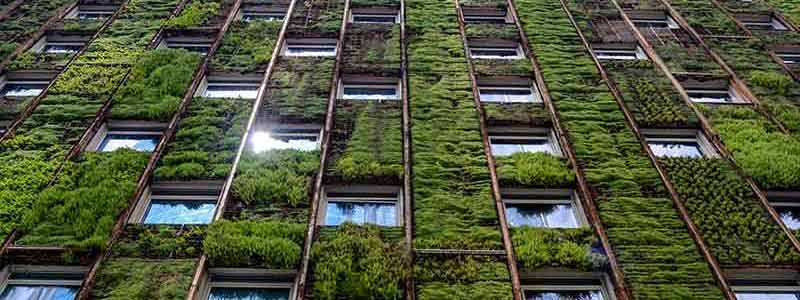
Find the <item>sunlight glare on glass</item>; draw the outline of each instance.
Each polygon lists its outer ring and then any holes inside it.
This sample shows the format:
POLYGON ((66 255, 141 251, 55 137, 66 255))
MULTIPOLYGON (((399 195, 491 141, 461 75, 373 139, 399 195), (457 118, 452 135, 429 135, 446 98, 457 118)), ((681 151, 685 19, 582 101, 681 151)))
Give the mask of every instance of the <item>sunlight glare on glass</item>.
POLYGON ((254 132, 251 141, 252 150, 257 153, 258 153, 270 150, 276 150, 291 149, 303 151, 313 151, 317 149, 317 144, 316 139, 311 139, 291 138, 277 139, 271 136, 270 132, 254 132))

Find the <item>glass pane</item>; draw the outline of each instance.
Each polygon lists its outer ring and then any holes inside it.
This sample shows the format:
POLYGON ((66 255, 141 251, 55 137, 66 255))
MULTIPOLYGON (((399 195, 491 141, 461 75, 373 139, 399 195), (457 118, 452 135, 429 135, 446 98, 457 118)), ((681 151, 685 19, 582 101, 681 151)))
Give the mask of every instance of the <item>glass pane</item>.
POLYGON ((592 290, 588 291, 547 291, 525 292, 526 300, 602 300, 604 299, 601 292, 598 290, 592 290))
POLYGON ((314 151, 318 149, 318 135, 306 134, 294 136, 280 136, 274 137, 268 133, 264 132, 255 132, 251 140, 253 151, 260 152, 271 150, 275 150, 290 149, 302 151, 314 151))
POLYGON ((82 46, 83 45, 65 45, 51 44, 47 44, 44 49, 45 54, 46 53, 75 53, 81 50, 82 46))
POLYGON ((297 56, 334 56, 335 54, 336 48, 332 46, 328 47, 315 47, 293 46, 289 46, 287 49, 287 54, 297 56))
POLYGON ((479 58, 513 58, 518 56, 516 49, 472 49, 471 52, 472 57, 479 58))
POLYGON ((736 296, 738 300, 800 300, 800 294, 792 292, 737 292, 736 296))
POLYGON ((71 300, 75 298, 78 289, 74 287, 50 286, 42 285, 9 285, 0 296, 0 300, 71 300))
POLYGON ((328 202, 327 207, 325 225, 339 225, 347 221, 349 221, 359 225, 367 223, 385 226, 392 226, 396 225, 396 206, 394 203, 352 202, 328 202))
POLYGON ((694 158, 703 156, 703 155, 697 142, 668 142, 647 142, 653 152, 657 157, 690 157, 694 158))
POLYGON ((0 95, 14 97, 31 97, 39 95, 43 91, 47 84, 37 84, 35 83, 27 84, 7 83, 3 88, 1 92, 0 90, 0 95))
POLYGON ((797 230, 800 229, 800 207, 775 206, 775 208, 780 215, 782 220, 787 227, 793 230, 797 230))
POLYGON ((800 54, 778 54, 778 56, 782 59, 783 63, 788 64, 795 64, 800 62, 800 54))
POLYGON ((541 139, 511 140, 492 140, 491 147, 493 156, 506 156, 521 152, 532 153, 543 152, 548 153, 552 153, 552 148, 548 140, 543 138, 541 139))
POLYGON ((247 21, 282 21, 285 15, 281 14, 273 14, 251 13, 244 13, 242 17, 242 20, 247 21))
POLYGON ((537 206, 521 204, 506 204, 506 216, 510 227, 516 227, 527 226, 536 227, 545 227, 544 219, 541 210, 537 206))
POLYGON ((398 99, 396 88, 383 88, 361 87, 344 87, 343 92, 343 99, 381 100, 398 99))
POLYGON ((507 219, 509 220, 509 224, 513 227, 525 226, 555 228, 577 228, 578 225, 573 208, 571 204, 547 204, 525 203, 506 204, 507 219))
POLYGON ((387 15, 383 16, 379 15, 353 15, 353 22, 360 23, 395 23, 397 17, 393 15, 387 15))
POLYGON ((144 221, 145 224, 210 224, 216 208, 216 203, 212 201, 172 201, 154 200, 151 203, 144 221))
POLYGON ((213 288, 209 296, 208 300, 285 300, 289 299, 290 289, 281 289, 265 288, 261 289, 257 288, 213 288))
POLYGON ((635 52, 631 51, 632 52, 624 52, 602 51, 595 51, 596 55, 597 55, 598 59, 617 60, 634 60, 638 59, 635 52))
POLYGON ((210 50, 210 46, 204 45, 172 45, 168 46, 171 48, 175 48, 184 49, 190 52, 198 53, 199 54, 206 55, 209 50, 210 50))
POLYGON ((727 91, 722 92, 690 92, 688 93, 691 100, 695 102, 716 103, 722 103, 731 102, 732 99, 727 91))
POLYGON ((203 97, 210 98, 233 98, 256 99, 259 86, 255 85, 218 85, 210 84, 203 93, 203 97))
POLYGON ((133 149, 134 150, 144 152, 153 152, 161 137, 160 135, 132 135, 110 134, 105 139, 99 148, 101 152, 108 152, 123 148, 133 149))
POLYGON ((503 90, 499 89, 485 90, 480 90, 480 95, 481 101, 486 102, 533 102, 534 100, 533 95, 530 89, 513 89, 503 90))
POLYGON ((78 19, 97 19, 109 17, 114 14, 112 13, 114 12, 91 11, 79 11, 77 15, 78 19))

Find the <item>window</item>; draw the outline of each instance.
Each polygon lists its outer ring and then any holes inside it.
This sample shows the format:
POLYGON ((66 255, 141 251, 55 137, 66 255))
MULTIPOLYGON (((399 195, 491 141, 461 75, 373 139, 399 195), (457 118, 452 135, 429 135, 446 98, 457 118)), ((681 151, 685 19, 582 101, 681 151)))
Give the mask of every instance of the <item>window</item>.
POLYGON ((765 20, 761 18, 755 18, 751 19, 741 20, 743 25, 749 29, 760 30, 774 30, 783 31, 788 30, 788 27, 779 20, 773 17, 770 17, 765 20))
POLYGON ((322 205, 325 209, 323 214, 321 214, 322 224, 328 226, 336 226, 346 222, 350 222, 361 225, 366 224, 374 224, 382 226, 399 226, 401 209, 399 209, 400 204, 399 189, 395 187, 373 186, 348 186, 346 187, 326 187, 325 203, 322 205))
POLYGON ((470 47, 470 57, 478 59, 519 59, 523 58, 522 52, 519 46, 514 47, 496 46, 498 47, 485 46, 480 47, 470 47))
POLYGON ((246 22, 259 21, 263 21, 274 22, 283 21, 285 17, 285 13, 279 12, 269 12, 247 11, 243 11, 241 16, 241 20, 246 22))
POLYGON ((383 9, 378 10, 355 10, 351 13, 351 17, 350 22, 355 23, 387 24, 394 24, 400 22, 400 17, 398 11, 391 11, 383 9))
POLYGON ((782 60, 784 64, 800 64, 800 52, 796 53, 776 53, 777 56, 782 60))
POLYGON ((631 48, 627 49, 621 47, 617 48, 593 48, 593 51, 599 60, 643 60, 647 59, 647 57, 640 47, 636 46, 635 48, 631 48))
POLYGON ((337 44, 335 40, 325 41, 316 41, 313 43, 310 41, 297 40, 293 41, 287 41, 286 45, 284 48, 284 55, 292 57, 310 57, 316 56, 325 57, 336 56, 337 44))
POLYGON ((259 88, 261 84, 257 77, 238 77, 216 76, 207 76, 205 84, 200 96, 206 98, 233 98, 256 99, 259 88))
POLYGON ((251 149, 256 153, 273 150, 283 150, 288 149, 302 151, 318 151, 320 146, 321 126, 312 124, 300 124, 296 125, 290 124, 281 124, 273 127, 272 129, 263 131, 254 131, 250 140, 251 149))
POLYGON ((515 87, 511 86, 507 87, 497 86, 479 87, 480 97, 481 102, 513 103, 523 103, 542 102, 538 92, 538 90, 534 87, 515 87))
POLYGON ((196 53, 204 56, 207 55, 210 50, 211 46, 211 42, 205 38, 181 37, 178 36, 174 37, 169 37, 163 40, 160 47, 164 47, 172 49, 184 49, 190 52, 196 53))
POLYGON ((175 225, 192 224, 210 224, 214 216, 221 187, 221 183, 215 181, 211 182, 197 181, 198 182, 164 183, 153 183, 150 187, 150 192, 143 196, 132 217, 131 222, 147 224, 171 224, 175 225))
POLYGON ((641 19, 633 18, 632 21, 635 25, 641 27, 655 28, 659 28, 680 29, 679 25, 669 16, 665 16, 665 18, 661 19, 641 19))
POLYGON ((612 300, 614 296, 610 289, 610 285, 605 275, 600 275, 593 273, 577 273, 568 275, 576 278, 566 278, 563 275, 556 278, 551 279, 539 277, 535 280, 535 284, 523 286, 523 292, 525 300, 612 300))
POLYGON ((503 202, 505 206, 506 216, 509 226, 514 227, 520 227, 525 226, 545 228, 577 228, 586 225, 581 208, 573 191, 558 191, 556 192, 544 191, 539 193, 534 192, 508 193, 503 193, 503 202))
POLYGON ((238 269, 226 268, 224 269, 210 269, 208 278, 204 290, 200 291, 208 296, 197 297, 197 299, 220 300, 287 300, 292 298, 292 289, 291 278, 276 278, 276 275, 270 274, 268 270, 254 269, 238 269))
POLYGON ((0 273, 0 300, 74 300, 83 279, 85 268, 79 267, 47 266, 19 266, 13 265, 4 269, 0 273))
POLYGON ((687 93, 689 97, 693 102, 702 103, 718 103, 722 104, 727 103, 739 103, 743 102, 733 90, 729 89, 688 89, 687 93))
POLYGON ((482 23, 501 24, 510 23, 511 21, 505 10, 494 9, 474 8, 463 7, 462 9, 464 21, 466 23, 482 23))
POLYGON ((715 156, 715 152, 710 144, 702 134, 688 132, 685 134, 679 134, 684 132, 677 129, 676 135, 648 135, 646 139, 649 147, 657 157, 683 157, 696 158, 706 156, 715 156))
POLYGON ((93 150, 101 152, 109 152, 124 148, 144 152, 152 152, 160 142, 165 123, 134 121, 121 121, 111 120, 101 127, 90 142, 87 148, 93 150))
POLYGON ((33 97, 37 96, 42 93, 47 86, 48 86, 48 82, 44 81, 10 81, 3 83, 0 89, 0 96, 11 97, 33 97))
POLYGON ((399 100, 400 98, 398 84, 379 84, 367 83, 363 84, 351 83, 344 83, 341 85, 340 98, 348 100, 399 100))
POLYGON ((797 281, 793 278, 789 279, 790 278, 785 279, 781 278, 780 280, 760 280, 756 282, 748 282, 744 280, 732 280, 733 286, 732 288, 738 300, 800 300, 800 286, 797 285, 797 281))
POLYGON ((80 5, 67 14, 64 18, 72 19, 91 20, 104 19, 110 17, 114 14, 118 7, 113 6, 103 5, 80 5))
POLYGON ((541 133, 528 135, 496 135, 490 134, 491 153, 496 157, 501 156, 509 156, 518 153, 547 153, 557 156, 561 154, 554 137, 548 132, 541 133))
POLYGON ((792 230, 800 230, 800 196, 796 195, 791 192, 768 192, 768 196, 770 203, 780 216, 781 219, 786 226, 787 227, 792 230), (776 194, 781 194, 783 193, 791 193, 787 196, 775 195, 776 194))

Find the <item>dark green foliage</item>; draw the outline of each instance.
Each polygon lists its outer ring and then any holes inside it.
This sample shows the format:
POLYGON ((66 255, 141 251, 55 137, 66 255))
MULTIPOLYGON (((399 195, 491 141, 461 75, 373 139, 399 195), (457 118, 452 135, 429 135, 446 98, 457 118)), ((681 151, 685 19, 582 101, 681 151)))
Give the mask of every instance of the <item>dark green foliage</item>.
POLYGON ((702 34, 729 35, 744 35, 744 33, 739 29, 734 21, 723 11, 710 2, 701 0, 674 0, 670 2, 675 9, 688 21, 690 25, 702 34))
POLYGON ((312 248, 312 255, 313 267, 310 275, 313 280, 311 288, 311 297, 316 300, 352 299, 356 300, 385 299, 399 300, 404 298, 404 290, 402 282, 407 272, 404 266, 406 259, 402 245, 398 241, 393 241, 383 235, 381 227, 372 225, 362 226, 346 223, 339 226, 334 235, 321 236, 312 248))
POLYGON ((758 203, 755 195, 747 184, 723 161, 718 159, 662 158, 661 162, 669 172, 670 177, 704 239, 722 264, 787 264, 800 262, 800 257, 785 234, 758 203))
POLYGON ((205 232, 204 227, 184 227, 176 228, 166 225, 160 225, 153 228, 148 225, 134 224, 126 224, 126 236, 114 242, 114 255, 118 257, 172 258, 195 257, 200 256, 201 250, 200 243, 205 232))
POLYGON ((500 24, 470 23, 465 25, 465 33, 468 39, 483 38, 500 39, 516 41, 519 40, 519 31, 515 25, 516 24, 500 24))
POLYGON ((784 16, 795 24, 800 24, 800 2, 796 0, 768 0, 764 1, 774 6, 784 14, 784 16))
POLYGON ((71 162, 67 164, 54 185, 39 193, 32 209, 25 213, 23 227, 25 234, 16 243, 22 245, 51 245, 79 249, 103 249, 120 213, 126 208, 135 190, 137 181, 147 162, 148 154, 123 149, 113 152, 84 154, 78 162, 71 162))
POLYGON ((290 58, 281 60, 271 78, 277 86, 270 89, 267 96, 269 101, 265 110, 276 119, 283 120, 291 120, 316 123, 320 124, 324 121, 330 89, 333 65, 334 60, 329 58, 290 58))
POLYGON ((490 103, 482 103, 486 116, 488 125, 521 125, 526 124, 535 127, 551 127, 549 112, 544 108, 543 104, 519 103, 490 103))
POLYGON ((383 24, 362 24, 356 23, 351 25, 347 32, 343 60, 343 68, 345 73, 354 74, 370 74, 382 76, 388 76, 399 77, 400 61, 400 25, 387 26, 383 24))
POLYGON ((589 271, 601 269, 607 266, 607 259, 604 254, 593 252, 593 247, 599 247, 598 242, 590 228, 568 229, 535 228, 526 226, 513 229, 512 238, 517 261, 523 270, 534 270, 538 268, 547 266, 558 267, 564 267, 589 271))
POLYGON ((565 187, 574 185, 575 181, 575 175, 564 158, 556 157, 547 153, 517 153, 513 155, 504 157, 496 157, 497 173, 502 185, 507 186, 551 187, 565 187))
POLYGON ((417 260, 414 270, 414 275, 417 282, 418 293, 417 299, 433 300, 446 299, 451 300, 474 299, 488 299, 507 300, 512 298, 512 294, 508 271, 506 265, 494 257, 470 256, 438 257, 420 256, 417 260))
POLYGON ((38 0, 36 1, 25 1, 5 19, 0 23, 0 54, 0 61, 5 60, 16 48, 24 43, 36 33, 46 21, 58 13, 60 8, 64 7, 71 1, 65 0, 38 0))
POLYGON ((113 66, 107 67, 99 66, 92 64, 76 63, 70 65, 59 78, 50 91, 50 93, 86 96, 96 96, 103 97, 109 95, 113 86, 123 78, 127 70, 123 68, 118 68, 113 66))
POLYGON ((191 259, 171 260, 150 260, 123 258, 113 258, 102 265, 97 275, 91 294, 92 299, 115 300, 182 300, 186 299, 195 269, 196 261, 191 259))
POLYGON ((208 257, 210 264, 215 267, 258 267, 270 269, 294 269, 300 261, 301 249, 307 228, 306 224, 300 224, 275 221, 223 221, 212 223, 208 228, 206 237, 203 243, 203 249, 208 257))
POLYGON ((307 32, 313 35, 320 35, 333 38, 336 38, 343 21, 343 13, 344 1, 340 0, 304 0, 300 2, 292 13, 289 23, 288 32, 290 36, 301 36, 307 32))
POLYGON ((167 121, 177 111, 179 104, 192 80, 196 68, 200 60, 200 55, 181 49, 158 49, 146 53, 139 61, 133 69, 129 78, 114 98, 115 106, 112 112, 112 118, 155 120, 167 121))
POLYGON ((426 284, 419 286, 418 291, 417 299, 424 300, 450 300, 481 299, 506 300, 512 299, 511 287, 507 283, 499 282, 478 282, 473 284, 444 284, 440 283, 426 284))
POLYGON ((36 193, 45 187, 56 168, 56 160, 62 155, 49 156, 44 153, 34 152, 13 151, 8 153, 4 153, 2 157, 5 162, 0 167, 0 210, 0 236, 6 236, 17 226, 23 214, 30 209, 36 199, 36 193))
POLYGON ((243 73, 247 73, 266 68, 266 64, 269 62, 277 40, 277 34, 280 29, 282 22, 262 21, 252 21, 248 22, 238 21, 232 24, 229 30, 224 36, 221 44, 211 61, 212 66, 215 70, 234 71, 243 73))
POLYGON ((170 28, 183 28, 196 27, 204 24, 220 13, 220 3, 211 1, 207 2, 200 0, 195 0, 188 4, 180 14, 180 15, 170 19, 164 23, 164 26, 170 28))
POLYGON ((472 59, 476 75, 481 76, 515 76, 530 77, 534 73, 532 65, 528 59, 503 60, 493 59, 472 59))
POLYGON ((722 74, 724 70, 709 56, 704 51, 699 45, 693 43, 681 44, 673 41, 669 41, 663 44, 657 44, 653 45, 657 53, 667 66, 670 72, 693 72, 717 74, 722 74))
POLYGON ((721 107, 709 111, 709 117, 715 130, 720 134, 727 148, 732 152, 737 163, 744 171, 756 181, 761 188, 769 189, 795 190, 800 189, 800 143, 796 136, 782 134, 762 116, 749 107, 721 107))
POLYGON ((7 67, 8 70, 45 70, 49 69, 56 70, 63 68, 66 64, 72 55, 71 54, 55 53, 48 53, 29 51, 16 57, 7 67))
POLYGON ((224 179, 230 170, 235 153, 239 146, 246 122, 249 116, 250 100, 236 99, 219 99, 195 98, 188 108, 187 116, 181 120, 179 129, 167 148, 166 154, 161 160, 159 166, 155 171, 154 176, 160 180, 224 179))
POLYGON ((341 139, 335 139, 334 155, 332 171, 346 181, 351 182, 379 182, 387 180, 398 183, 402 175, 402 136, 400 103, 393 102, 385 103, 355 101, 344 104, 340 101, 335 118, 337 134, 341 139))

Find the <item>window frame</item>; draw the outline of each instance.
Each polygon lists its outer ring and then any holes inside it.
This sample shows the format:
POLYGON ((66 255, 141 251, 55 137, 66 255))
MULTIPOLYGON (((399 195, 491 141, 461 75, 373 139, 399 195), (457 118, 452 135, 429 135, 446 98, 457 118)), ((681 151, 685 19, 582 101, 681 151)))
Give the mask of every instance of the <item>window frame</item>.
POLYGON ((647 60, 649 59, 640 46, 637 45, 634 49, 630 50, 626 49, 619 49, 597 48, 592 48, 592 53, 596 56, 598 60, 647 60), (614 55, 616 54, 633 54, 633 58, 627 58, 631 55, 625 55, 626 58, 622 58, 614 55))
POLYGON ((396 84, 377 83, 358 82, 346 83, 344 79, 339 81, 337 97, 338 99, 356 101, 376 101, 380 102, 387 101, 397 101, 402 100, 401 89, 402 88, 400 79, 399 81, 398 79, 396 84), (370 89, 368 88, 381 89, 392 88, 396 91, 393 97, 388 99, 366 98, 358 98, 346 97, 345 90, 347 88, 363 88, 370 89))
MULTIPOLYGON (((506 218, 508 221, 508 204, 570 204, 576 223, 576 227, 560 227, 544 226, 540 227, 530 226, 529 227, 549 229, 574 229, 588 227, 589 223, 579 196, 575 190, 526 190, 519 193, 505 193, 501 191, 501 197, 506 218)), ((518 228, 523 226, 514 226, 507 224, 511 228, 518 228)))
POLYGON ((338 55, 339 47, 338 42, 331 44, 319 44, 311 43, 293 42, 287 41, 283 43, 281 51, 281 55, 285 57, 335 57, 338 55), (320 55, 314 54, 290 53, 289 49, 294 47, 307 48, 318 49, 329 48, 333 47, 333 52, 316 52, 319 53, 324 53, 320 55))
POLYGON ((471 59, 501 60, 520 60, 525 57, 520 45, 517 43, 516 47, 498 46, 479 46, 477 47, 469 46, 469 54, 471 59), (472 51, 514 51, 516 54, 513 56, 483 55, 477 55, 472 51))
POLYGON ((556 291, 586 291, 599 290, 604 300, 617 300, 614 291, 614 286, 608 274, 596 272, 585 272, 553 270, 555 271, 537 271, 530 275, 540 281, 551 280, 555 281, 567 279, 568 280, 586 280, 587 284, 570 283, 566 284, 553 283, 549 284, 545 283, 529 284, 522 283, 521 287, 523 299, 527 299, 528 292, 556 291), (595 282, 590 284, 589 282, 595 282))
POLYGON ((336 227, 340 225, 329 225, 325 223, 328 212, 327 207, 330 202, 341 203, 393 203, 395 206, 395 224, 391 226, 387 226, 373 223, 363 223, 383 227, 391 228, 404 226, 403 211, 403 194, 400 188, 395 186, 352 185, 354 186, 329 186, 323 187, 322 195, 320 203, 321 210, 318 216, 318 222, 319 226, 336 227), (386 195, 374 196, 376 195, 358 195, 364 191, 372 189, 377 189, 377 193, 386 195), (345 195, 330 196, 331 192, 345 195), (387 196, 392 193, 394 197, 387 196))
POLYGON ((41 95, 50 83, 49 81, 31 80, 0 80, 0 97, 14 98, 37 97, 41 95), (8 85, 12 85, 15 84, 28 84, 43 85, 41 91, 35 95, 31 96, 9 95, 5 94, 5 89, 8 85))
POLYGON ((86 42, 84 41, 72 39, 62 40, 52 40, 49 36, 45 35, 38 40, 29 50, 33 52, 53 54, 60 54, 73 55, 79 52, 86 46, 86 42), (77 46, 79 49, 72 51, 59 52, 55 52, 47 51, 48 46, 60 46, 77 46))
MULTIPOLYGON (((513 103, 542 103, 543 100, 537 86, 534 84, 529 87, 515 86, 478 86, 480 96, 483 91, 486 90, 490 91, 495 90, 529 90, 531 93, 532 101, 511 101, 507 100, 501 101, 485 101, 482 96, 480 100, 483 103, 500 103, 504 104, 513 103)), ((508 96, 504 96, 504 98, 508 99, 508 96)))
POLYGON ((788 26, 774 16, 770 16, 770 23, 764 22, 750 21, 746 20, 744 21, 740 21, 747 29, 760 30, 788 31, 790 30, 788 26), (761 27, 770 27, 770 29, 765 29, 761 27))
POLYGON ((102 19, 109 18, 115 14, 119 7, 108 5, 100 5, 96 7, 105 9, 87 10, 89 9, 81 9, 81 5, 78 5, 68 12, 64 17, 66 19, 94 20, 98 20, 102 19), (83 13, 87 13, 96 15, 95 17, 87 18, 82 18, 79 16, 83 13))
POLYGON ((670 15, 666 15, 664 20, 658 19, 638 19, 632 18, 631 20, 635 26, 650 27, 654 27, 650 25, 656 24, 660 25, 664 24, 667 25, 663 27, 659 26, 657 28, 680 29, 679 25, 670 15))
MULTIPOLYGON (((767 191, 767 199, 771 207, 780 215, 778 208, 784 207, 795 208, 800 209, 800 192, 767 191)), ((781 219, 781 223, 782 221, 788 230, 795 231, 800 231, 800 227, 796 229, 790 227, 781 219)))
MULTIPOLYGON (((247 142, 249 150, 258 153, 266 151, 279 150, 274 148, 270 149, 262 149, 255 145, 253 139, 262 135, 266 135, 273 139, 277 139, 274 137, 290 137, 294 136, 303 137, 315 137, 315 149, 311 151, 321 151, 321 142, 324 128, 322 126, 315 124, 268 124, 263 130, 259 129, 253 131, 247 142)), ((288 148, 297 151, 308 151, 306 150, 296 149, 288 148)))
POLYGON ((139 151, 145 153, 151 153, 157 149, 158 145, 164 141, 164 129, 167 127, 165 123, 146 121, 125 121, 109 120, 104 122, 87 145, 84 151, 99 152, 105 152, 101 150, 105 144, 106 140, 109 135, 129 135, 152 136, 158 135, 159 139, 154 148, 153 151, 139 151))
MULTIPOLYGON (((236 99, 254 100, 258 98, 258 92, 261 88, 262 84, 259 82, 252 81, 245 78, 231 78, 231 80, 225 80, 225 76, 209 78, 207 74, 203 79, 202 83, 195 94, 195 97, 207 98, 236 99), (211 97, 206 95, 208 88, 213 86, 242 86, 255 87, 256 97, 211 97)), ((239 90, 238 93, 246 92, 251 90, 239 90)))
POLYGON ((783 64, 788 65, 800 65, 800 53, 778 52, 774 54, 780 59, 783 64), (791 60, 787 60, 787 57, 791 58, 789 59, 791 60))
POLYGON ((130 224, 157 225, 181 225, 186 226, 207 225, 213 223, 220 207, 219 201, 222 183, 218 181, 195 180, 186 182, 169 182, 153 183, 147 186, 144 192, 138 200, 126 223, 130 224), (150 211, 153 201, 204 202, 215 202, 215 207, 209 223, 146 223, 145 221, 150 211), (158 187, 158 191, 154 191, 154 186, 158 187))
MULTIPOLYGON (((547 132, 540 133, 536 132, 526 132, 525 135, 515 134, 517 135, 504 134, 500 132, 496 133, 490 132, 489 137, 490 151, 493 156, 496 156, 493 150, 494 149, 495 139, 508 140, 547 140, 550 149, 545 152, 557 157, 562 157, 563 153, 556 137, 552 129, 547 129, 547 132)), ((527 153, 540 153, 538 152, 529 152, 521 151, 527 153)))
MULTIPOLYGON (((644 133, 644 138, 648 148, 654 153, 652 154, 659 158, 664 157, 673 157, 671 156, 658 156, 652 149, 650 142, 662 142, 679 143, 692 142, 698 144, 698 149, 701 154, 700 158, 704 157, 707 158, 715 158, 720 156, 711 142, 707 139, 703 133, 698 130, 690 130, 695 132, 693 133, 683 130, 679 130, 673 134, 666 134, 666 131, 662 130, 652 130, 654 131, 644 133)), ((686 157, 690 159, 695 157, 686 157)))
POLYGON ((348 18, 348 22, 352 24, 399 24, 401 20, 400 12, 398 11, 392 14, 386 13, 363 13, 357 12, 350 10, 348 18), (385 17, 387 18, 392 17, 394 21, 390 22, 381 22, 365 21, 361 21, 357 22, 356 19, 358 17, 385 17))
POLYGON ((727 90, 717 89, 704 89, 684 88, 690 101, 694 103, 713 104, 723 105, 728 104, 743 104, 748 102, 735 91, 730 85, 727 90), (693 93, 722 94, 727 94, 731 101, 715 101, 695 100, 699 98, 690 96, 693 93))
POLYGON ((512 23, 513 21, 510 15, 506 12, 505 16, 494 16, 480 15, 464 14, 463 19, 464 23, 471 24, 505 24, 512 23))
POLYGON ((166 37, 162 39, 157 48, 166 49, 183 49, 191 53, 195 53, 204 57, 207 56, 212 47, 212 43, 208 41, 200 39, 196 39, 178 36, 174 37, 166 37), (200 52, 187 49, 187 48, 194 47, 199 48, 201 47, 205 49, 204 51, 200 52), (177 41, 173 39, 182 39, 177 41))
POLYGON ((255 11, 248 11, 242 9, 238 15, 237 20, 244 22, 262 21, 267 22, 283 22, 286 17, 286 13, 284 12, 255 11), (252 18, 248 19, 247 16, 249 15, 260 16, 260 18, 252 18))
POLYGON ((198 290, 198 294, 196 299, 203 300, 208 300, 211 294, 211 290, 216 287, 239 288, 264 288, 289 289, 289 295, 288 299, 294 299, 297 294, 292 282, 278 279, 261 282, 243 280, 239 282, 227 281, 214 281, 212 276, 219 273, 232 277, 244 277, 248 278, 253 277, 272 279, 275 272, 269 270, 250 268, 210 268, 206 270, 202 286, 198 290))
POLYGON ((16 285, 40 285, 64 287, 76 287, 79 289, 85 280, 85 275, 88 271, 88 268, 79 266, 38 265, 17 265, 11 264, 0 269, 0 296, 9 286, 16 285), (64 279, 35 279, 36 274, 47 275, 76 276, 80 276, 84 278, 80 280, 64 279), (34 274, 34 279, 11 279, 11 275, 16 273, 34 274))

